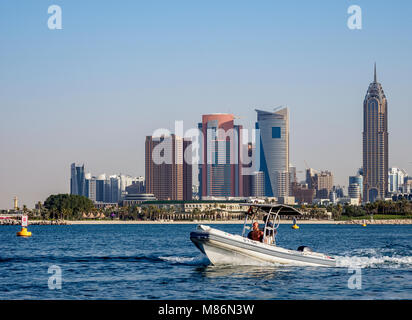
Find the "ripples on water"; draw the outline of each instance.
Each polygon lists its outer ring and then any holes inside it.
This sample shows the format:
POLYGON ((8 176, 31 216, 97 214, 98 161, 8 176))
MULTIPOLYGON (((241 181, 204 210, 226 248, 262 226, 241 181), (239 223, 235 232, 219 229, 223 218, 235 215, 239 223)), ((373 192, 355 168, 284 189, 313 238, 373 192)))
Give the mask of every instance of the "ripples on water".
MULTIPOLYGON (((302 225, 300 230, 293 230, 287 225, 282 225, 279 230, 278 245, 293 249, 303 244, 337 258, 337 268, 280 266, 264 263, 251 266, 210 266, 207 258, 201 255, 188 238, 195 225, 80 225, 76 226, 32 226, 33 237, 27 239, 16 237, 17 226, 0 227, 0 299, 412 299, 412 257, 411 250, 412 226, 370 226, 366 228, 346 225, 302 225), (54 264, 62 268, 62 290, 48 290, 48 268, 54 264), (362 267, 362 290, 352 290, 348 288, 349 268, 362 267)), ((238 234, 242 225, 214 225, 219 229, 238 234)))

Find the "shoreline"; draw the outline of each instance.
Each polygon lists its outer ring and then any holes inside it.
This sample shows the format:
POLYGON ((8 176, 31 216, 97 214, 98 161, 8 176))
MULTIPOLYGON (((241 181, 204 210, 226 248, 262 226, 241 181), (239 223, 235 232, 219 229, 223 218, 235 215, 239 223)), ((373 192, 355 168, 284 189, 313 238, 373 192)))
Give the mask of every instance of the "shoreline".
MULTIPOLYGON (((162 221, 112 221, 105 220, 97 221, 88 221, 79 220, 75 221, 65 221, 67 225, 88 225, 92 224, 101 225, 106 225, 110 224, 114 225, 123 224, 156 224, 160 225, 169 224, 244 224, 244 220, 231 220, 217 221, 213 220, 175 221, 170 221, 166 220, 162 221)), ((298 224, 335 224, 335 221, 325 220, 303 220, 298 222, 298 224)), ((288 220, 281 220, 279 224, 287 224, 292 225, 292 221, 288 220)), ((258 221, 261 223, 263 221, 258 221)))
MULTIPOLYGON (((176 221, 164 220, 151 221, 135 220, 126 221, 120 220, 62 220, 58 221, 40 220, 29 220, 29 225, 44 225, 48 226, 53 225, 145 225, 149 224, 154 225, 181 224, 190 224, 194 225, 203 224, 243 224, 245 220, 225 220, 221 221, 213 220, 195 220, 191 221, 187 220, 180 220, 176 221)), ((332 225, 362 225, 364 220, 323 220, 316 219, 312 220, 298 220, 297 225, 309 225, 313 224, 332 225)), ((412 219, 383 219, 381 220, 365 220, 367 225, 412 225, 412 219)), ((20 226, 21 222, 16 220, 10 221, 0 221, 0 225, 11 225, 20 226)), ((293 224, 292 220, 280 220, 280 225, 291 225, 293 224)), ((261 224, 264 221, 257 221, 261 224)))
MULTIPOLYGON (((226 220, 222 221, 208 220, 180 221, 170 221, 166 220, 162 221, 131 221, 109 220, 87 220, 67 221, 64 222, 68 225, 108 225, 131 224, 129 225, 138 224, 207 224, 243 224, 245 220, 226 220)), ((363 225, 363 220, 348 220, 344 221, 326 220, 298 220, 297 225, 314 224, 336 225, 355 224, 363 225)), ((366 220, 367 225, 412 225, 412 219, 388 219, 386 220, 373 220, 375 221, 366 220)), ((292 220, 280 220, 280 224, 291 225, 293 224, 292 220)), ((263 223, 261 220, 259 223, 263 223)))

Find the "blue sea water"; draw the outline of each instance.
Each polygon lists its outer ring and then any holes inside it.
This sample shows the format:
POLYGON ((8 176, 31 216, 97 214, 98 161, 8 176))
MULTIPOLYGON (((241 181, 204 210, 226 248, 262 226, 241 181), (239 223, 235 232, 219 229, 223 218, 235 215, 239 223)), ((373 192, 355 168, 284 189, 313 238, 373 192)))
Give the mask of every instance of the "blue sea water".
MULTIPOLYGON (((189 234, 197 225, 185 224, 157 225, 82 225, 60 226, 30 226, 33 236, 29 238, 16 237, 17 226, 0 226, 0 299, 260 299, 264 300, 275 299, 412 299, 412 225, 370 225, 365 228, 357 225, 301 225, 300 230, 292 230, 289 225, 281 225, 277 239, 278 246, 294 249, 301 245, 307 245, 318 251, 337 257, 338 264, 337 268, 280 266, 263 264, 255 266, 212 266, 190 241, 189 234), (62 273, 61 289, 49 290, 49 278, 55 274, 47 272, 51 266, 58 266, 62 273), (348 269, 359 266, 361 289, 349 289, 348 282, 354 274, 348 269)), ((213 227, 232 233, 240 233, 242 225, 213 225, 213 227)))

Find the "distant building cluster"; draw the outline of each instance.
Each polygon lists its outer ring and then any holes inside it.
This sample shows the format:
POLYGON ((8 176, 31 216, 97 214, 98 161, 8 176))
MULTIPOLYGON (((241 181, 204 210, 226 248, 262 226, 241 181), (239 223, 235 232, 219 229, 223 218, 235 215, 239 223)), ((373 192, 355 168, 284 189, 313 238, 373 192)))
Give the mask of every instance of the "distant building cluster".
POLYGON ((406 171, 402 169, 394 167, 395 168, 390 168, 388 174, 388 189, 389 193, 393 194, 402 193, 410 193, 411 191, 411 187, 412 177, 408 177, 408 175, 406 171))
POLYGON ((104 203, 117 204, 125 198, 127 194, 140 194, 145 192, 145 181, 144 177, 133 177, 126 175, 118 174, 120 175, 110 175, 102 174, 98 176, 94 176, 90 173, 85 173, 85 169, 84 165, 78 166, 75 163, 71 164, 70 194, 86 196, 94 202, 100 204, 104 203))

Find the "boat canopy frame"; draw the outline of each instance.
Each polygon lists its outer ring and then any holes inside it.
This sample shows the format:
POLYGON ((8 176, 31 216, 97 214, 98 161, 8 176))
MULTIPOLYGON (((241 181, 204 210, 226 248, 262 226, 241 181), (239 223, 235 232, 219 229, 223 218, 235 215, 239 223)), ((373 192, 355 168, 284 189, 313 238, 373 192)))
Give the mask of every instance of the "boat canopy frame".
POLYGON ((279 204, 245 204, 245 206, 249 206, 249 210, 245 213, 245 219, 242 233, 242 237, 246 237, 246 230, 250 230, 250 227, 248 225, 248 218, 251 218, 251 225, 253 226, 254 221, 257 214, 259 210, 263 211, 267 213, 263 232, 263 237, 262 242, 267 243, 272 245, 276 245, 276 240, 277 230, 280 224, 280 216, 282 215, 293 216, 295 219, 295 216, 301 216, 303 215, 300 211, 293 207, 287 205, 279 204))

